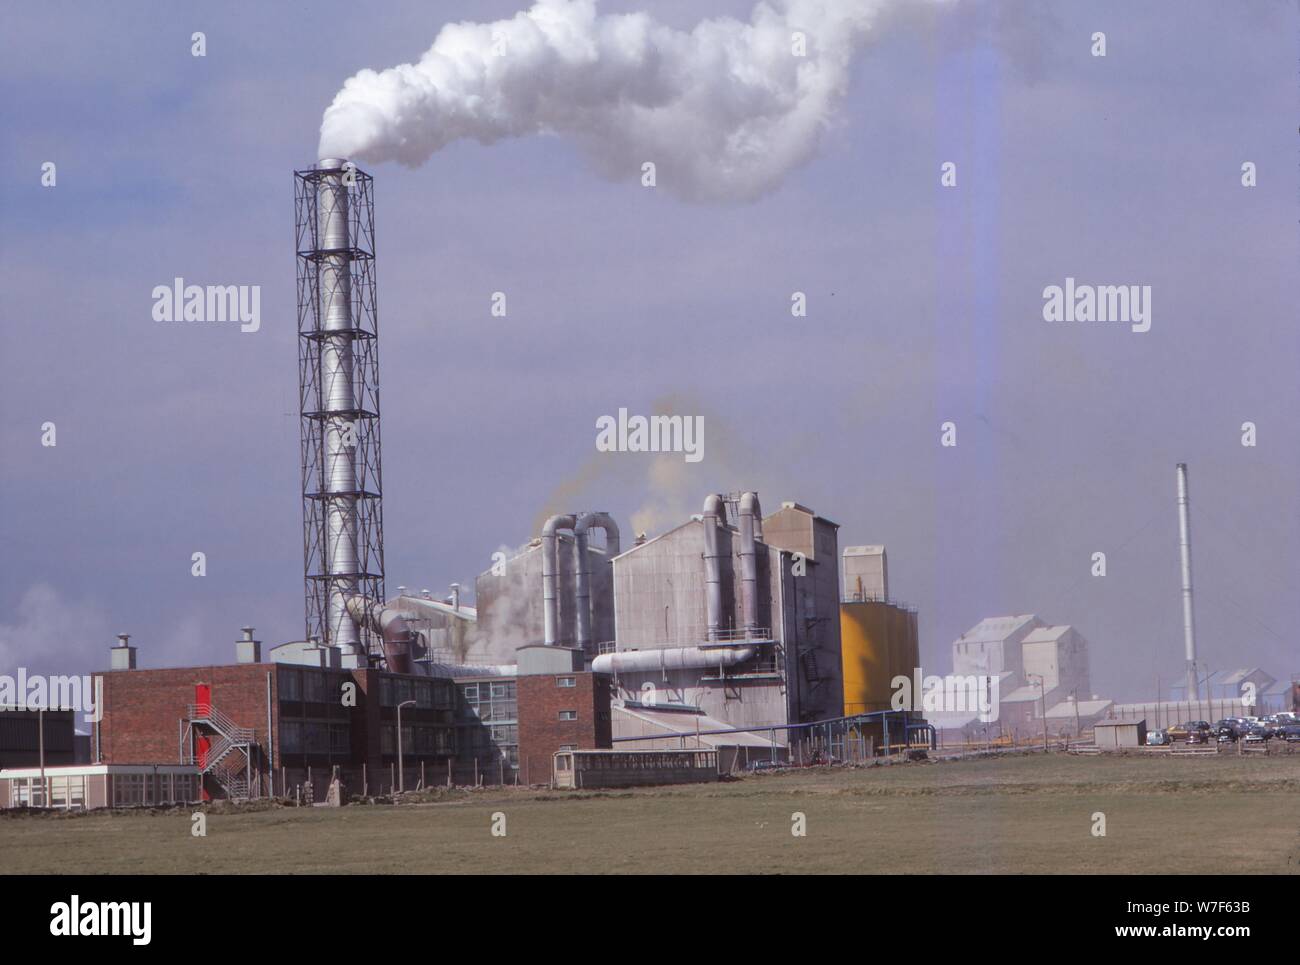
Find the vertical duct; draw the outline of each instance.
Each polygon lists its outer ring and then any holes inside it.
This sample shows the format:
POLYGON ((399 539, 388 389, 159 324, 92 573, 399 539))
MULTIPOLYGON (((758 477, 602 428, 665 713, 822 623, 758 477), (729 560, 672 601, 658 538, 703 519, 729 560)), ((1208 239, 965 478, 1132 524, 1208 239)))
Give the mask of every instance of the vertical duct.
POLYGON ((710 494, 705 501, 702 515, 705 545, 706 598, 707 620, 707 639, 711 642, 719 640, 722 624, 721 562, 719 554, 719 527, 725 519, 725 511, 723 497, 717 494, 710 494))
POLYGON ((576 644, 585 653, 589 653, 592 646, 592 609, 590 584, 591 574, 588 550, 588 531, 594 527, 603 529, 606 539, 605 551, 607 563, 620 553, 621 545, 619 528, 610 515, 604 512, 590 512, 581 514, 574 529, 576 549, 576 644))
POLYGON ((1197 675, 1193 607, 1188 478, 1186 463, 1178 463, 1177 468, 1177 499, 1179 514, 1179 531, 1182 589, 1182 600, 1186 669, 1186 691, 1188 700, 1199 700, 1199 687, 1197 675))
POLYGON ((741 495, 739 506, 740 552, 742 571, 742 608, 744 628, 747 636, 752 635, 758 628, 758 606, 756 544, 756 529, 761 535, 761 511, 757 494, 753 492, 746 492, 741 495))
POLYGON ((314 169, 296 172, 300 396, 307 635, 359 662, 369 654, 381 655, 380 635, 365 623, 357 624, 347 605, 352 596, 374 601, 384 598, 376 317, 372 178, 341 159, 322 159, 314 169))
POLYGON ((577 519, 571 514, 551 516, 544 525, 542 533, 542 567, 544 622, 544 642, 546 646, 556 646, 558 641, 558 531, 564 529, 572 531, 577 524, 577 519))
POLYGON ((331 579, 327 600, 328 626, 326 641, 346 653, 356 653, 360 644, 358 628, 347 611, 346 600, 357 592, 354 574, 358 571, 356 500, 356 471, 349 439, 355 402, 353 387, 353 341, 348 190, 342 179, 342 160, 324 159, 318 167, 329 172, 318 181, 317 209, 320 264, 318 288, 323 334, 320 353, 324 429, 326 544, 331 579))

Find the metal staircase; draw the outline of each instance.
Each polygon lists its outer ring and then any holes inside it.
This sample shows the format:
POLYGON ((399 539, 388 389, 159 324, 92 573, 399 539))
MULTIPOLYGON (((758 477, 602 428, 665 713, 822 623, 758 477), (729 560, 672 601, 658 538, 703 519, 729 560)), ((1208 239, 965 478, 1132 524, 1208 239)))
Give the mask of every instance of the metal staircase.
POLYGON ((202 774, 211 776, 233 801, 249 797, 249 774, 252 768, 255 733, 252 729, 241 727, 209 703, 188 705, 186 709, 186 734, 182 744, 182 763, 200 766, 202 774), (201 761, 193 737, 195 725, 205 727, 214 734, 201 761))

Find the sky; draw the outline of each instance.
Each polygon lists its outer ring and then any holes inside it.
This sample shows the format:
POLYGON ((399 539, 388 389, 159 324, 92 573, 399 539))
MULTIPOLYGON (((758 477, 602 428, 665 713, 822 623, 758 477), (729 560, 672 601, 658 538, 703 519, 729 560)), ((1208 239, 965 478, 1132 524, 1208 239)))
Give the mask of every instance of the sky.
MULTIPOLYGON (((578 143, 557 134, 450 144, 421 166, 369 165, 375 179, 387 585, 442 591, 488 568, 494 551, 526 542, 550 511, 609 510, 628 532, 659 532, 699 512, 707 492, 757 489, 768 512, 794 499, 840 524, 840 545, 886 543, 892 595, 919 608, 924 669, 948 672, 953 639, 986 616, 1029 612, 1076 627, 1089 642, 1094 690, 1113 699, 1143 698, 1182 671, 1175 463, 1189 463, 1199 656, 1207 670, 1257 665, 1284 679, 1296 666, 1297 429, 1296 16, 1288 2, 905 5, 877 24, 812 158, 754 201, 693 201, 600 171, 578 143), (595 451, 596 419, 620 410, 704 416, 705 459, 595 451), (1070 277, 1082 284, 1151 286, 1152 327, 1044 321, 1043 290, 1070 277), (494 291, 507 292, 508 317, 490 314, 494 291), (791 317, 794 291, 807 294, 807 317, 791 317), (957 446, 940 446, 942 423, 955 423, 957 446), (957 164, 957 186, 940 186, 945 161, 957 164), (1106 57, 1092 56, 1094 32, 1106 33, 1106 57), (1094 552, 1106 553, 1107 575, 1092 576, 1094 552), (1245 421, 1256 424, 1256 446, 1241 445, 1245 421), (1242 186, 1243 163, 1256 165, 1257 185, 1242 186)), ((322 114, 349 75, 418 59, 447 21, 509 17, 523 5, 501 1, 378 4, 103 5, 52 1, 1 12, 0 302, 5 334, 0 361, 0 672, 86 673, 104 668, 116 633, 129 632, 145 667, 228 661, 244 624, 269 646, 303 637, 292 172, 313 164, 322 114), (260 285, 262 327, 154 321, 152 290, 178 276, 195 285, 260 285), (191 56, 193 32, 206 34, 206 56, 191 56), (192 553, 206 554, 206 576, 192 576, 192 553), (56 185, 41 185, 44 163, 56 164, 56 185)), ((602 11, 644 10, 682 30, 704 15, 749 18, 751 3, 605 3, 602 11)))

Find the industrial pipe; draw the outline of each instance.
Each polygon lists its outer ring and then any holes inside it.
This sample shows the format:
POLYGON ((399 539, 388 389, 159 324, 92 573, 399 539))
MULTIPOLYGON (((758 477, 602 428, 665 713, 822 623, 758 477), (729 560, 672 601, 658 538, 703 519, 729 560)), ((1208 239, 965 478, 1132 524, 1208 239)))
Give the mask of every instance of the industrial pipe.
POLYGON ((407 613, 396 608, 360 595, 354 595, 347 598, 346 605, 349 616, 357 625, 366 624, 381 635, 386 665, 390 672, 406 674, 412 673, 411 654, 417 633, 410 627, 410 621, 418 618, 413 614, 407 613))
POLYGON ((742 608, 744 629, 748 636, 758 628, 758 604, 755 529, 757 525, 761 531, 761 511, 757 494, 753 492, 744 492, 740 498, 739 511, 740 537, 740 554, 742 573, 742 608))
POLYGON ((714 648, 688 647, 622 651, 599 655, 592 661, 592 671, 596 673, 638 672, 644 671, 719 668, 730 667, 752 658, 756 652, 756 647, 746 646, 734 648, 714 648))
POLYGON ((585 652, 589 652, 592 644, 592 611, 590 581, 591 575, 588 551, 588 532, 593 526, 602 529, 606 536, 605 551, 607 562, 620 553, 620 533, 617 525, 609 514, 604 512, 589 512, 581 515, 574 529, 576 549, 575 579, 576 591, 576 645, 585 652))
POLYGON ((1177 466, 1177 498, 1179 513, 1180 547, 1185 651, 1187 700, 1199 700, 1199 684, 1197 676, 1193 608, 1188 479, 1186 464, 1180 462, 1177 466))
POLYGON ((323 172, 317 187, 318 249, 321 253, 317 292, 325 338, 321 342, 320 371, 325 417, 324 464, 326 499, 326 539, 328 643, 351 655, 359 652, 360 638, 357 625, 349 618, 348 598, 357 592, 356 576, 358 572, 355 446, 350 444, 356 407, 353 380, 353 341, 355 333, 352 316, 350 219, 348 186, 343 180, 343 159, 322 159, 317 168, 323 172))
POLYGON ((544 617, 544 642, 546 646, 556 646, 558 641, 558 531, 562 529, 573 530, 578 521, 571 513, 551 516, 544 525, 542 533, 542 570, 544 617))
POLYGON ((717 494, 710 494, 705 501, 702 517, 704 530, 707 622, 707 638, 711 643, 719 639, 722 623, 722 605, 721 564, 718 545, 718 529, 725 516, 723 497, 717 494))

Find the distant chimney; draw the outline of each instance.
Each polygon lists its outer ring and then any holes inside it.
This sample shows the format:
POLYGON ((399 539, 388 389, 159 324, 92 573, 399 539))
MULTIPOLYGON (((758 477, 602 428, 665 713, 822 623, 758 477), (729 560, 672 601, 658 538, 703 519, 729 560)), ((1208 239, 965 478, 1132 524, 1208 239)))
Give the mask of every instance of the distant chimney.
POLYGON ((460 590, 461 588, 459 583, 452 583, 450 586, 450 602, 454 611, 458 611, 460 607, 460 590))
POLYGON ((114 671, 125 670, 135 670, 137 665, 137 648, 129 645, 130 634, 122 633, 117 635, 118 644, 110 649, 110 669, 114 671))
POLYGON ((253 638, 254 627, 249 626, 241 627, 242 637, 236 641, 236 662, 240 664, 261 663, 260 645, 261 642, 253 638))
POLYGON ((397 588, 399 597, 405 595, 407 588, 403 585, 399 585, 397 588))

